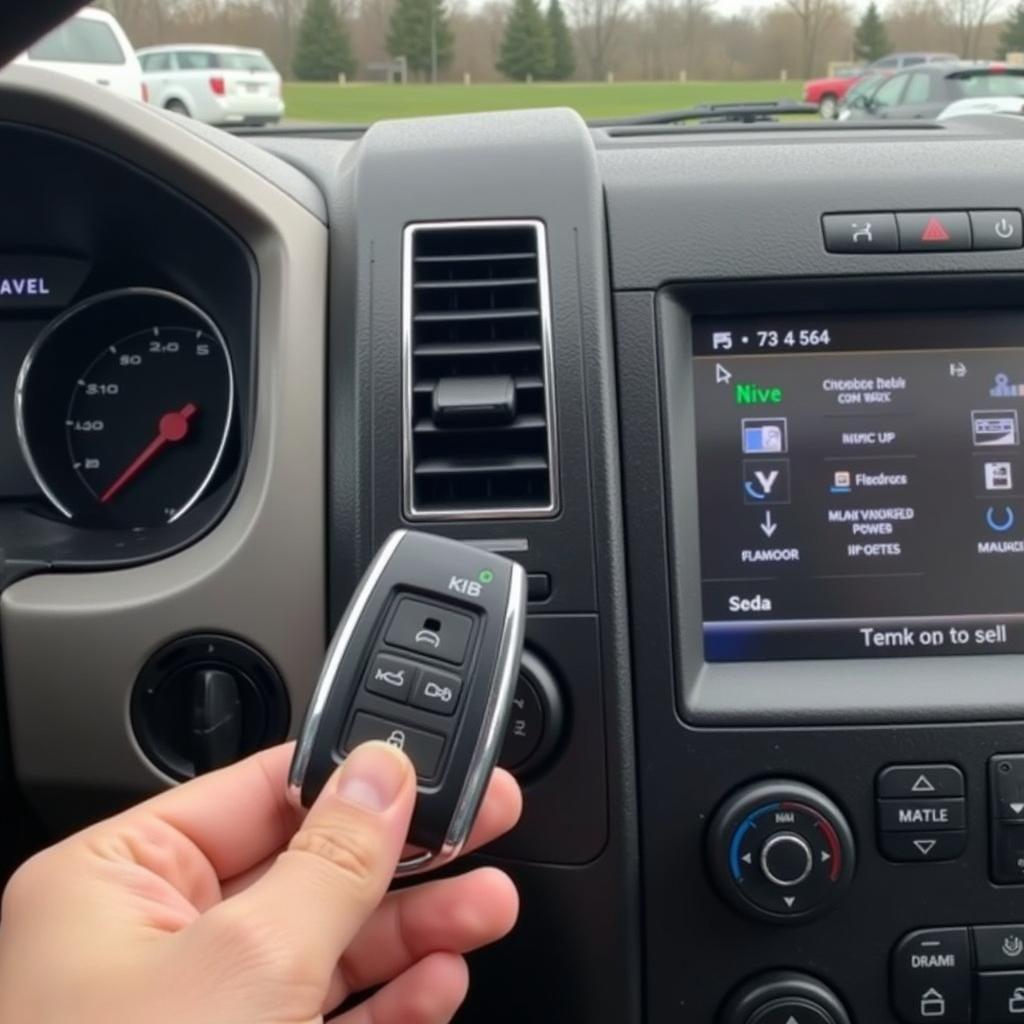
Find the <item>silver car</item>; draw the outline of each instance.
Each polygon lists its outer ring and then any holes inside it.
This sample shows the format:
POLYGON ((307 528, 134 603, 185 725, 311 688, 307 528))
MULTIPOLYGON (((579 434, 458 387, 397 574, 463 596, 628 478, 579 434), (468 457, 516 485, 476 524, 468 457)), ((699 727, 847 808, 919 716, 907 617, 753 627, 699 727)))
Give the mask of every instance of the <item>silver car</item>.
POLYGON ((281 76, 262 50, 230 46, 198 45, 170 45, 139 49, 138 54, 151 103, 213 125, 276 123, 284 113, 281 76))

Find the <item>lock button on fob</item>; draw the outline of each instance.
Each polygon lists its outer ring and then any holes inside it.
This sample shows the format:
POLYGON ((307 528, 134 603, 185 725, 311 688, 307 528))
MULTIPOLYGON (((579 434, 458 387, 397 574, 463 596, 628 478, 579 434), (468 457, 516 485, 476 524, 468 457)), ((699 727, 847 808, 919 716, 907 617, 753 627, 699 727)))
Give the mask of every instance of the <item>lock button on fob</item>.
POLYGON ((344 746, 344 752, 348 753, 361 744, 371 740, 383 741, 404 751, 416 768, 417 776, 423 779, 429 779, 436 775, 444 745, 443 737, 364 712, 356 712, 344 746))

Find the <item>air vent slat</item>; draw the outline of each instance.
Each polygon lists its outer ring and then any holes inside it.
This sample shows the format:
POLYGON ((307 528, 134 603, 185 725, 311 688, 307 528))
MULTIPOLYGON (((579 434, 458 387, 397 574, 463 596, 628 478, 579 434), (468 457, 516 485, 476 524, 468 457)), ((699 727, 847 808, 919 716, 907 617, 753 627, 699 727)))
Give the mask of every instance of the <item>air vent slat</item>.
POLYGON ((528 309, 513 309, 455 310, 419 313, 414 315, 414 322, 422 323, 496 321, 539 318, 540 309, 526 308, 528 309))
POLYGON ((543 226, 533 220, 416 225, 406 230, 404 306, 406 514, 411 518, 489 518, 552 515, 558 508, 546 245, 543 226))
POLYGON ((502 288, 537 285, 538 281, 537 277, 507 277, 505 278, 482 278, 420 281, 413 286, 416 291, 438 290, 450 290, 502 288))
POLYGON ((492 355, 512 355, 518 353, 541 352, 543 346, 539 340, 525 339, 520 341, 472 342, 422 342, 415 347, 413 354, 417 358, 423 356, 448 357, 492 355))
POLYGON ((426 475, 490 474, 523 473, 547 469, 547 461, 540 457, 515 456, 508 458, 500 459, 465 459, 461 460, 441 458, 423 460, 417 467, 417 473, 426 475))
POLYGON ((481 433, 488 431, 499 432, 541 430, 546 429, 546 420, 544 416, 539 414, 526 414, 518 416, 511 422, 490 427, 439 427, 430 418, 422 418, 416 421, 413 433, 422 434, 470 433, 468 432, 481 433))
POLYGON ((523 260, 536 259, 537 252, 499 252, 494 253, 445 255, 415 256, 413 261, 417 264, 456 263, 523 260))

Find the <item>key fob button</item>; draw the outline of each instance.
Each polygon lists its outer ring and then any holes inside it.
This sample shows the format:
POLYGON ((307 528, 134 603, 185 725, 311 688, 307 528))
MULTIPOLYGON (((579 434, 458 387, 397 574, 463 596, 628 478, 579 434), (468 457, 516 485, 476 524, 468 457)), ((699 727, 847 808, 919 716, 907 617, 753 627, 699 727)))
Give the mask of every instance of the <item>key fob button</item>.
POLYGON ((461 677, 429 668, 424 668, 413 690, 410 703, 417 708, 445 715, 452 715, 458 703, 462 682, 461 677))
POLYGON ((443 737, 400 723, 392 721, 364 712, 357 712, 350 728, 344 750, 348 753, 363 742, 378 739, 404 751, 413 763, 420 778, 429 779, 436 776, 444 746, 443 737))
POLYGON ((399 603, 385 637, 388 644, 454 664, 461 664, 465 657, 472 629, 473 618, 450 609, 405 597, 399 603))
POLYGON ((366 677, 366 688, 371 692, 404 703, 408 700, 418 677, 420 669, 415 663, 387 654, 377 654, 372 661, 366 677))

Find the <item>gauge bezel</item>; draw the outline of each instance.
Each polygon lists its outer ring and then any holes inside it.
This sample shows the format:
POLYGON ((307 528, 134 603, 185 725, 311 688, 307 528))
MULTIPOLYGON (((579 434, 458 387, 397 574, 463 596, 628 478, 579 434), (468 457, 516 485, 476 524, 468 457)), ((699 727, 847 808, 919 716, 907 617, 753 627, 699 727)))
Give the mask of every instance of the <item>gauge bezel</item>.
MULTIPOLYGON (((195 490, 166 522, 153 526, 133 527, 133 529, 154 529, 175 523, 188 513, 206 493, 221 467, 236 420, 236 386, 234 362, 225 337, 215 322, 201 307, 175 292, 163 289, 143 287, 127 287, 102 292, 87 298, 65 310, 44 327, 26 354, 18 374, 15 391, 15 424, 19 447, 34 480, 49 503, 69 521, 74 522, 84 519, 103 521, 101 509, 88 507, 88 487, 75 475, 82 492, 82 510, 75 510, 74 503, 59 493, 64 485, 56 485, 43 469, 43 461, 34 454, 26 409, 32 386, 32 374, 41 359, 60 338, 60 334, 78 317, 108 303, 130 300, 134 301, 150 299, 177 306, 219 344, 226 365, 228 389, 224 424, 211 465, 195 490)), ((153 325, 148 317, 133 312, 127 319, 128 326, 117 329, 124 337, 153 325), (132 316, 139 318, 133 326, 132 316)), ((78 375, 73 372, 69 375, 72 380, 78 375)), ((94 356, 101 355, 98 346, 94 356)))

